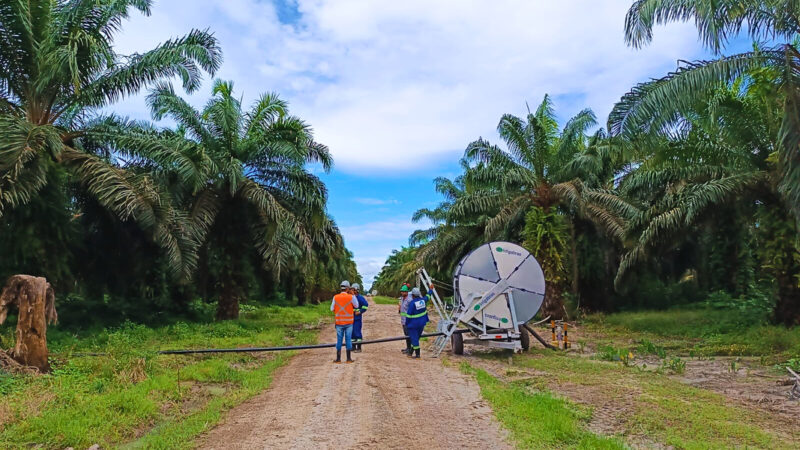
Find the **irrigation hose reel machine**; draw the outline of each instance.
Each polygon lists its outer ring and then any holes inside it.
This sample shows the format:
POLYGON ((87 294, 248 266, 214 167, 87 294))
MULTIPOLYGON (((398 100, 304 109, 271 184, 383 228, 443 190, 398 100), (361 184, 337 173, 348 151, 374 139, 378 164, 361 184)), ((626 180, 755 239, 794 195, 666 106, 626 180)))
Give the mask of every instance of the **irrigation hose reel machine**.
MULTIPOLYGON (((510 349, 518 353, 528 346, 528 336, 522 327, 535 316, 541 307, 545 296, 545 279, 540 265, 528 251, 516 244, 498 241, 485 244, 475 249, 463 258, 456 267, 453 277, 453 286, 455 307, 449 310, 434 288, 431 300, 440 318, 436 330, 444 334, 436 338, 433 349, 434 356, 441 354, 449 339, 456 354, 462 354, 464 343, 478 344, 496 348, 510 349), (460 333, 455 333, 460 324, 469 330, 469 339, 460 333)), ((419 283, 429 287, 434 281, 423 267, 417 273, 419 283)))

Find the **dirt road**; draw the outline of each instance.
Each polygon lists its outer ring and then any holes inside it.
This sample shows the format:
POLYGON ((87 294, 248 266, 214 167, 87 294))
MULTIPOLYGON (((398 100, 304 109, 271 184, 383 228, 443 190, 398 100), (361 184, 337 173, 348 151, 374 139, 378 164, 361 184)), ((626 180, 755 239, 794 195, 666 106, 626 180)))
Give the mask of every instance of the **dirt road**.
MULTIPOLYGON (((334 349, 308 351, 298 354, 284 367, 277 372, 270 389, 251 400, 229 411, 224 422, 199 440, 199 447, 206 449, 245 448, 249 449, 364 448, 426 449, 447 448, 510 448, 504 431, 493 417, 491 410, 481 398, 477 384, 454 367, 445 367, 439 360, 427 357, 424 343, 422 360, 412 360, 401 354, 402 343, 394 342, 364 346, 364 352, 354 354, 355 364, 333 365, 334 349)), ((366 339, 402 335, 396 306, 372 304, 364 319, 364 334, 366 339)), ((334 326, 330 325, 320 334, 320 342, 335 342, 334 326)))

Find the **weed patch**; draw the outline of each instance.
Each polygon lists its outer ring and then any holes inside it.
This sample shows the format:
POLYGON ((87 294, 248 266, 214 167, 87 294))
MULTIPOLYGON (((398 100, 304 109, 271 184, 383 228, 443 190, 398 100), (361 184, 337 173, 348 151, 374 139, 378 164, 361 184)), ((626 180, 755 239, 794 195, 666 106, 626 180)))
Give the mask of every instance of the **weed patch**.
POLYGON ((604 343, 613 345, 621 340, 634 340, 639 342, 639 353, 656 354, 663 359, 659 352, 663 350, 664 354, 676 352, 686 355, 697 356, 752 356, 769 355, 781 361, 800 355, 800 327, 788 328, 777 325, 767 325, 760 320, 737 309, 728 310, 714 309, 675 309, 666 311, 623 312, 607 315, 601 314, 591 315, 586 318, 584 325, 587 330, 602 333, 604 343))
MULTIPOLYGON (((762 411, 734 405, 723 395, 704 389, 687 385, 666 375, 682 372, 686 369, 686 362, 678 357, 665 358, 657 371, 638 370, 633 367, 625 367, 618 361, 612 362, 553 352, 532 352, 514 356, 512 366, 504 368, 505 373, 511 372, 517 377, 523 376, 525 369, 533 369, 533 380, 524 380, 527 385, 535 386, 545 392, 559 392, 581 402, 591 399, 592 405, 618 405, 620 417, 618 433, 634 442, 656 443, 681 448, 796 448, 797 442, 786 442, 776 430, 779 425, 772 422, 762 411)), ((489 383, 484 379, 490 375, 475 372, 487 401, 494 395, 499 399, 493 406, 499 419, 512 423, 508 427, 524 428, 521 417, 516 424, 514 415, 522 401, 535 405, 540 401, 525 397, 538 394, 523 390, 520 384, 503 384, 498 380, 489 383), (509 419, 501 419, 502 410, 512 409, 509 419)), ((575 420, 585 422, 587 416, 568 402, 561 405, 575 414, 575 420)), ((527 444, 526 439, 545 438, 534 434, 540 431, 525 431, 519 442, 527 444)), ((569 443, 555 443, 548 441, 550 447, 578 446, 573 438, 569 443)), ((619 355, 618 349, 613 349, 607 355, 619 355)), ((536 411, 535 406, 527 406, 526 411, 536 411)), ((529 419, 531 428, 539 419, 529 419)), ((561 410, 549 403, 557 415, 561 410)))
POLYGON ((473 368, 466 363, 462 363, 461 371, 474 375, 480 387, 483 397, 490 403, 497 418, 511 433, 513 439, 522 448, 574 448, 597 449, 622 449, 627 447, 618 439, 599 436, 588 431, 585 427, 591 416, 591 410, 557 397, 546 391, 533 391, 529 389, 529 383, 521 382, 505 383, 493 377, 483 370, 473 368))

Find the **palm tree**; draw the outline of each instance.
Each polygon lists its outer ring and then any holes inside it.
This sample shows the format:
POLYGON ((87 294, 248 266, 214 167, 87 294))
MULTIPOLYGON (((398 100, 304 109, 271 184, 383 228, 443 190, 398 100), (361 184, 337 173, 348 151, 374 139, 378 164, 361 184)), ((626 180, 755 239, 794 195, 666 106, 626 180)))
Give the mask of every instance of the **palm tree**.
MULTIPOLYGON (((602 129, 589 138, 586 132, 597 124, 592 110, 585 109, 568 121, 560 132, 551 100, 547 94, 535 112, 529 111, 525 119, 509 114, 502 116, 497 128, 509 151, 507 152, 483 139, 479 139, 468 146, 464 158, 469 167, 465 176, 465 182, 476 186, 475 190, 457 199, 450 208, 451 213, 461 217, 487 217, 484 228, 484 240, 505 239, 522 240, 526 224, 530 230, 536 227, 526 221, 542 219, 535 244, 531 249, 542 265, 548 282, 543 314, 561 318, 564 312, 562 293, 565 277, 563 264, 551 257, 555 254, 562 255, 570 250, 564 247, 570 236, 563 236, 564 228, 555 226, 557 221, 550 220, 553 214, 583 215, 601 221, 610 221, 608 228, 619 227, 618 220, 601 209, 592 207, 584 208, 583 203, 586 196, 603 197, 605 192, 588 190, 581 177, 591 186, 605 185, 607 174, 614 173, 609 168, 613 146, 609 146, 602 129), (531 209, 538 209, 541 214, 528 214, 531 209)), ((572 277, 577 278, 577 258, 572 248, 572 277)), ((573 291, 577 285, 577 280, 573 279, 573 291)))
MULTIPOLYGON (((424 208, 415 212, 412 219, 415 223, 423 219, 431 220, 433 226, 424 230, 418 230, 413 233, 410 239, 411 246, 419 246, 416 256, 421 263, 439 273, 452 273, 457 263, 474 248, 482 244, 485 226, 488 216, 484 215, 477 217, 468 216, 464 217, 454 215, 452 210, 453 204, 475 189, 466 184, 464 176, 462 175, 453 180, 442 177, 434 179, 435 188, 437 192, 444 196, 445 200, 433 209, 424 208)), ((466 170, 467 166, 461 167, 466 170)))
POLYGON ((416 271, 420 268, 421 264, 417 258, 418 247, 404 247, 399 250, 393 250, 391 255, 387 259, 381 270, 375 278, 370 290, 376 290, 382 295, 392 295, 398 291, 403 283, 414 283, 416 276, 416 271))
MULTIPOLYGON (((681 240, 686 233, 704 221, 714 220, 717 211, 737 205, 740 211, 757 210, 757 215, 752 219, 757 225, 764 268, 776 278, 778 297, 773 320, 788 324, 800 323, 800 254, 798 250, 796 226, 789 213, 780 187, 782 175, 775 163, 775 156, 781 147, 781 116, 784 101, 771 79, 774 74, 759 68, 738 80, 731 86, 718 88, 686 101, 681 109, 660 112, 667 118, 652 118, 661 124, 654 128, 647 127, 630 139, 642 146, 648 157, 637 170, 625 178, 620 185, 620 197, 605 206, 614 204, 616 214, 625 225, 624 241, 627 249, 619 268, 616 284, 620 285, 630 271, 640 266, 651 256, 681 240)), ((620 111, 631 107, 624 100, 612 113, 612 117, 624 117, 620 111)), ((651 86, 643 85, 639 89, 649 90, 651 86)))
POLYGON ((206 280, 218 296, 217 319, 238 318, 239 303, 248 293, 248 276, 253 270, 249 256, 256 252, 263 266, 278 279, 283 271, 298 267, 306 254, 311 253, 314 243, 321 244, 333 225, 325 213, 327 193, 324 184, 306 169, 306 164, 316 163, 328 171, 333 163, 327 147, 315 142, 310 127, 299 118, 289 115, 287 103, 274 94, 263 94, 249 111, 244 111, 240 101, 234 97, 233 83, 216 80, 212 89, 212 97, 201 111, 196 110, 167 84, 159 84, 147 98, 155 119, 170 118, 178 124, 177 131, 156 129, 144 124, 133 124, 113 116, 105 118, 92 135, 129 159, 134 166, 145 167, 165 185, 171 186, 172 195, 186 207, 195 242, 203 247, 206 280))
POLYGON ((5 1, 0 4, 0 137, 0 218, 6 210, 28 204, 44 187, 61 179, 60 173, 65 170, 88 195, 123 220, 133 219, 166 250, 176 274, 187 275, 193 262, 185 253, 188 243, 175 221, 176 211, 147 174, 129 172, 116 163, 112 155, 84 143, 85 138, 95 124, 91 117, 95 112, 162 79, 179 77, 188 92, 200 86, 202 70, 212 73, 220 66, 221 56, 215 38, 207 32, 193 31, 183 37, 168 41, 145 53, 125 56, 114 53, 113 38, 132 9, 149 15, 151 0, 30 0, 26 1, 5 1))
POLYGON ((760 68, 766 68, 776 75, 768 80, 782 96, 781 127, 778 135, 777 159, 779 163, 779 190, 796 219, 800 223, 800 54, 797 41, 787 42, 800 36, 800 4, 795 0, 640 0, 633 3, 626 17, 625 28, 625 40, 634 47, 640 47, 652 41, 654 25, 693 19, 703 42, 716 53, 722 52, 729 40, 744 30, 754 39, 786 40, 780 45, 713 60, 691 63, 655 83, 643 83, 625 95, 609 119, 612 134, 636 135, 641 129, 662 129, 672 122, 676 112, 689 107, 695 97, 702 95, 720 84, 731 84, 742 76, 760 68))
POLYGON ((321 226, 314 224, 310 229, 312 242, 310 251, 304 251, 292 258, 284 280, 287 295, 290 299, 296 296, 299 304, 304 304, 311 298, 318 302, 325 298, 333 297, 339 290, 339 285, 342 280, 348 280, 352 283, 361 283, 362 281, 353 258, 353 254, 345 247, 344 240, 337 226, 331 217, 326 217, 321 226))

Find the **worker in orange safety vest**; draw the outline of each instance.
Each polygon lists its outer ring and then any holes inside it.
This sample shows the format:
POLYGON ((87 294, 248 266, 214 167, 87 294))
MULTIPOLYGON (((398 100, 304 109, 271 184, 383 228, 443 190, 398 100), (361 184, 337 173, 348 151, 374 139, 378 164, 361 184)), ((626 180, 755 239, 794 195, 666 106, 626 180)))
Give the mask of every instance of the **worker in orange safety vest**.
POLYGON ((336 358, 333 362, 337 364, 341 363, 341 350, 343 337, 345 339, 347 356, 346 363, 350 363, 354 362, 351 357, 352 343, 352 333, 355 314, 360 314, 360 310, 357 310, 358 306, 358 299, 350 291, 350 283, 347 281, 343 281, 340 285, 341 292, 333 297, 331 305, 331 310, 335 316, 335 326, 337 335, 336 352, 336 358))

